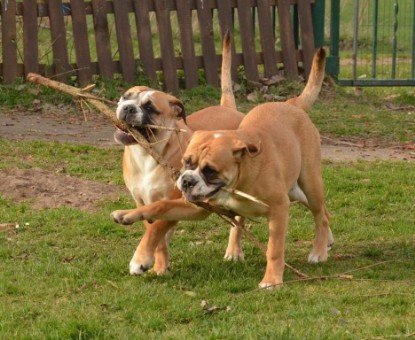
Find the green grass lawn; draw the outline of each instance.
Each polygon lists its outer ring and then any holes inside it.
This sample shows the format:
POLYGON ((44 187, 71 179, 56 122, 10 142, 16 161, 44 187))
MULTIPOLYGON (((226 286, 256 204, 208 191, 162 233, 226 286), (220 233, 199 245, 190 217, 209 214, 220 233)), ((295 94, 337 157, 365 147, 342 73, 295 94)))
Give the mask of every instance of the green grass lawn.
MULTIPOLYGON (((98 211, 89 212, 68 208, 33 210, 29 203, 13 203, 0 193, 0 223, 18 224, 19 228, 0 231, 0 339, 139 339, 143 338, 184 339, 204 338, 213 339, 269 338, 284 339, 385 339, 413 337, 415 333, 415 247, 414 217, 415 163, 379 162, 323 163, 327 203, 332 216, 331 222, 335 243, 327 263, 312 265, 306 262, 314 233, 312 215, 300 206, 294 205, 290 212, 290 225, 287 239, 286 262, 313 277, 332 277, 301 282, 288 268, 284 275, 285 285, 279 289, 266 291, 256 289, 265 271, 265 259, 260 250, 248 241, 244 241, 245 261, 238 263, 223 262, 229 227, 215 216, 201 222, 181 222, 170 245, 172 274, 160 278, 150 272, 138 278, 128 274, 128 263, 143 233, 142 223, 127 227, 114 224, 109 217, 111 211, 133 206, 132 199, 126 198, 113 202, 103 201, 98 211)), ((309 114, 321 133, 340 138, 371 138, 387 143, 415 141, 415 98, 413 88, 397 88, 364 89, 361 96, 354 95, 352 89, 326 87, 309 114)), ((49 142, 8 141, 0 137, 0 170, 40 168, 52 172, 64 166, 67 175, 108 183, 122 184, 121 149, 49 142)), ((27 84, 0 87, 0 110, 28 109, 35 100, 45 103, 70 105, 72 99, 48 89, 27 84)), ((187 114, 219 102, 219 89, 203 86, 178 94, 185 102, 187 114)), ((236 93, 239 109, 244 112, 265 100, 257 87, 241 80, 241 91, 236 93), (246 97, 251 92, 258 92, 258 102, 249 102, 246 97)), ((343 0, 342 5, 342 47, 350 45, 352 0, 343 0)), ((107 82, 97 79, 97 87, 106 98, 116 100, 127 85, 117 81, 107 82)), ((283 98, 301 92, 301 85, 291 83, 272 87, 268 92, 283 98)), ((252 224, 252 231, 264 244, 267 239, 267 227, 264 218, 252 224)), ((40 44, 45 64, 51 63, 51 46, 40 44)), ((45 27, 40 38, 50 41, 50 34, 45 27)), ((401 24, 410 11, 399 12, 401 24)), ((351 57, 346 47, 341 57, 351 57)), ((364 8, 369 1, 361 1, 364 14, 364 8)), ((399 2, 409 5, 409 0, 399 2)))
MULTIPOLYGON (((0 196, 0 223, 19 223, 19 228, 0 232, 0 339, 89 338, 158 338, 177 339, 204 338, 365 339, 402 338, 415 332, 415 261, 414 205, 415 179, 414 162, 324 163, 324 177, 328 206, 332 216, 331 225, 336 241, 327 263, 312 265, 306 262, 314 233, 312 215, 299 205, 292 206, 286 253, 286 262, 313 277, 349 275, 344 278, 319 279, 301 282, 293 272, 286 270, 284 287, 271 291, 261 291, 256 288, 265 271, 265 259, 260 250, 247 241, 243 242, 246 261, 239 263, 223 262, 223 257, 227 242, 228 226, 214 216, 205 221, 180 223, 171 245, 172 274, 160 278, 149 272, 141 277, 129 276, 127 265, 143 232, 141 223, 128 227, 120 226, 110 221, 109 212, 134 205, 129 197, 101 204, 98 212, 88 212, 67 208, 33 210, 28 202, 16 204, 0 196)), ((310 114, 321 132, 340 138, 374 138, 390 142, 413 142, 415 134, 412 110, 414 99, 412 89, 365 89, 362 96, 357 97, 348 89, 326 88, 310 114)), ((121 149, 38 141, 28 142, 0 140, 0 169, 27 168, 40 168, 53 172, 64 165, 67 175, 106 183, 110 181, 122 185, 121 149)), ((217 89, 203 87, 190 91, 184 91, 179 95, 186 103, 187 112, 216 103, 220 95, 217 89)), ((29 107, 31 101, 11 88, 2 87, 0 97, 8 93, 9 107, 26 100, 29 107)), ((252 232, 265 244, 267 238, 266 220, 260 219, 252 225, 252 232)), ((274 88, 272 93, 284 95, 301 91, 301 87, 289 85, 274 88)), ((238 105, 246 112, 254 105, 238 92, 238 105)), ((40 101, 53 102, 62 100, 47 92, 38 96, 40 101)), ((108 94, 118 92, 108 87, 108 94)))
MULTIPOLYGON (((127 265, 143 232, 141 223, 131 227, 118 226, 109 219, 109 212, 134 205, 130 198, 103 203, 99 211, 90 213, 68 208, 33 210, 28 203, 15 204, 0 195, 0 223, 19 223, 19 229, 0 232, 0 338, 165 338, 328 338, 377 338, 401 337, 415 332, 413 321, 415 317, 415 248, 413 198, 415 187, 414 163, 400 162, 368 162, 333 164, 325 161, 324 172, 328 206, 332 214, 331 224, 336 242, 327 264, 310 265, 306 261, 313 237, 312 216, 300 206, 292 206, 286 254, 288 263, 311 276, 353 275, 353 279, 334 279, 298 282, 295 274, 286 269, 284 287, 273 291, 258 291, 257 286, 265 270, 265 259, 259 250, 249 242, 244 243, 246 261, 242 263, 227 263, 222 260, 227 242, 228 226, 214 216, 204 222, 181 222, 171 245, 172 275, 158 277, 150 272, 142 277, 130 277, 127 265), (207 308, 200 304, 207 300, 207 308)), ((326 87, 309 114, 321 132, 337 138, 371 138, 386 142, 415 142, 414 93, 413 88, 388 88, 366 89, 358 97, 348 88, 326 87)), ((0 169, 20 169, 40 168, 52 172, 64 166, 67 175, 108 183, 112 182, 122 185, 121 149, 38 141, 28 142, 0 140, 0 169)), ((71 99, 53 91, 27 84, 0 87, 0 100, 3 110, 29 109, 34 99, 44 103, 71 105, 71 99)), ((199 87, 190 91, 183 91, 178 95, 185 103, 187 113, 218 103, 221 91, 211 87, 199 87)), ((265 100, 257 87, 243 83, 241 91, 236 93, 238 106, 244 112, 265 100), (245 96, 252 91, 258 92, 258 102, 249 102, 245 96)), ((271 87, 267 93, 285 98, 301 91, 302 85, 293 82, 271 87)), ((107 98, 115 100, 127 85, 117 82, 99 82, 97 86, 107 98)), ((253 224, 253 231, 265 244, 267 237, 266 222, 262 219, 253 224)))
MULTIPOLYGON (((315 338, 363 338, 401 336, 414 332, 415 304, 415 239, 413 225, 413 194, 415 190, 414 164, 391 162, 360 163, 354 164, 323 164, 328 206, 332 214, 331 225, 336 241, 327 264, 310 265, 306 261, 313 237, 312 216, 300 206, 292 206, 285 261, 311 276, 332 276, 344 273, 353 275, 353 279, 333 279, 298 282, 295 274, 286 269, 284 287, 271 291, 261 291, 256 288, 265 270, 265 259, 259 250, 249 242, 244 242, 246 260, 242 263, 229 263, 222 260, 227 240, 228 226, 214 216, 203 222, 180 223, 171 246, 172 274, 159 278, 150 272, 142 277, 133 277, 128 274, 127 264, 143 232, 141 224, 129 227, 120 226, 109 220, 111 210, 125 207, 126 203, 114 202, 103 204, 99 212, 89 213, 67 208, 34 211, 26 204, 15 204, 5 199, 0 199, 1 222, 19 223, 19 229, 0 233, 0 338, 34 338, 120 338, 262 338, 266 337, 294 339, 315 338), (207 301, 208 307, 202 307, 201 301, 207 301), (219 308, 208 311, 213 305, 219 308)), ((253 224, 252 230, 264 243, 268 235, 264 219, 253 224)), ((102 150, 88 147, 90 158, 99 160, 102 156, 102 150)), ((116 158, 111 166, 119 173, 120 165, 116 158)), ((72 175, 88 177, 75 169, 72 175)), ((69 163, 78 162, 75 156, 69 163)), ((46 150, 50 143, 43 143, 46 150)))

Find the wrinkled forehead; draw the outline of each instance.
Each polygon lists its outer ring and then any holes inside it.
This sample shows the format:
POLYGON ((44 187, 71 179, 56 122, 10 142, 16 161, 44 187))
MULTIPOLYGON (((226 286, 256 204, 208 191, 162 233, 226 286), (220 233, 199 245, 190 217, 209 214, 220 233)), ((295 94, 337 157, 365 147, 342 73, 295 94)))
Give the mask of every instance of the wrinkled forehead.
POLYGON ((139 103, 147 101, 158 91, 156 91, 146 87, 137 86, 132 88, 128 90, 121 96, 120 101, 120 102, 130 100, 135 101, 139 103))
POLYGON ((191 138, 184 154, 184 158, 192 156, 193 157, 198 157, 201 150, 202 151, 207 145, 208 147, 209 142, 212 138, 212 133, 208 131, 198 131, 194 132, 191 138))
POLYGON ((199 163, 199 164, 211 161, 213 161, 218 158, 226 159, 232 156, 231 139, 228 135, 219 131, 203 131, 195 134, 192 138, 187 148, 183 158, 185 160, 189 158, 191 159, 193 163, 199 163))

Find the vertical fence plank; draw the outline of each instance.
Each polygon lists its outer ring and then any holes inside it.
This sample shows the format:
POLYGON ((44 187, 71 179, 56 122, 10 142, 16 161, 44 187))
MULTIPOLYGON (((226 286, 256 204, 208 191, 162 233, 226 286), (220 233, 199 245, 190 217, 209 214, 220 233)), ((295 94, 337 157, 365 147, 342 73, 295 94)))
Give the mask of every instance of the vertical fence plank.
POLYGON ((311 69, 314 52, 315 51, 314 44, 314 36, 312 20, 311 5, 309 1, 298 1, 298 13, 299 21, 301 29, 301 43, 302 49, 303 63, 306 77, 307 79, 311 69))
POLYGON ((54 66, 57 81, 66 82, 69 76, 69 72, 71 69, 69 65, 68 56, 67 42, 66 37, 66 28, 64 22, 62 10, 62 0, 48 0, 49 15, 52 40, 52 43, 54 66))
POLYGON ((114 69, 112 61, 108 23, 106 9, 106 0, 92 0, 93 19, 94 23, 96 46, 97 56, 98 60, 99 74, 104 77, 109 78, 113 78, 114 69))
POLYGON ((114 14, 118 44, 118 47, 120 55, 121 72, 125 81, 129 83, 134 83, 136 79, 136 69, 133 50, 132 41, 131 31, 129 21, 129 17, 127 3, 126 1, 113 1, 114 9, 114 14))
POLYGON ((190 5, 190 0, 176 0, 177 13, 179 26, 180 30, 180 38, 183 62, 183 66, 185 75, 185 85, 187 89, 193 88, 198 85, 198 73, 195 52, 193 35, 192 24, 192 13, 190 5))
POLYGON ((17 74, 17 65, 16 22, 16 0, 10 0, 8 1, 2 1, 2 14, 1 19, 2 35, 2 47, 3 69, 3 79, 6 84, 10 84, 14 82, 16 78, 17 74))
POLYGON ((273 33, 272 35, 273 29, 271 14, 271 6, 269 0, 262 0, 258 2, 258 20, 260 32, 260 36, 264 62, 264 74, 267 78, 277 73, 276 60, 275 41, 273 33))
POLYGON ((232 57, 232 63, 231 67, 233 80, 237 78, 237 68, 235 47, 233 34, 234 30, 233 13, 233 9, 231 3, 228 1, 218 1, 217 6, 218 4, 218 13, 219 21, 221 29, 222 37, 227 30, 232 33, 231 39, 232 43, 231 47, 232 57))
POLYGON ((294 79, 298 77, 298 72, 295 47, 294 40, 294 36, 291 18, 290 9, 290 0, 278 0, 278 11, 281 43, 284 67, 287 78, 294 79))
POLYGON ((31 72, 38 73, 39 68, 38 49, 38 40, 37 13, 37 0, 23 0, 23 37, 24 59, 23 63, 24 65, 24 74, 26 75, 31 72))
POLYGON ((165 83, 167 90, 177 94, 179 88, 178 85, 178 81, 176 65, 174 51, 173 39, 170 16, 170 11, 167 2, 169 0, 155 0, 156 16, 157 21, 157 25, 159 33, 160 44, 162 59, 162 65, 165 83))
MULTIPOLYGON (((78 80, 81 85, 90 82, 94 73, 111 79, 115 72, 121 71, 126 81, 134 82, 137 74, 136 65, 142 62, 143 70, 151 82, 157 82, 157 71, 162 69, 167 89, 174 92, 178 91, 178 83, 177 67, 183 67, 185 74, 185 87, 190 88, 198 85, 198 65, 201 59, 207 83, 219 86, 218 70, 219 62, 214 39, 213 12, 217 7, 221 34, 227 30, 234 31, 234 11, 238 12, 239 23, 243 54, 236 54, 234 44, 232 48, 232 70, 235 78, 237 65, 244 65, 247 79, 258 80, 258 64, 263 62, 266 77, 276 73, 276 63, 283 61, 288 79, 298 77, 297 61, 302 60, 307 75, 309 73, 314 52, 311 5, 315 0, 234 0, 228 1, 208 0, 132 0, 121 2, 105 0, 69 0, 72 6, 67 6, 71 12, 78 80), (121 62, 112 61, 111 41, 114 37, 110 35, 108 16, 114 10, 115 24, 121 62), (301 30, 301 41, 302 53, 296 50, 294 39, 291 6, 298 3, 298 19, 301 30), (88 34, 87 14, 93 14, 94 30, 98 63, 91 62, 88 34), (270 8, 277 3, 282 52, 275 52, 275 40, 270 8), (181 59, 175 53, 171 17, 172 9, 177 9, 176 13, 178 22, 181 48, 181 59), (161 50, 161 59, 154 57, 152 26, 150 11, 155 11, 161 50), (195 55, 192 10, 197 10, 202 52, 201 58, 195 55), (138 45, 140 57, 135 59, 129 19, 131 8, 134 12, 137 29, 138 45), (255 49, 255 31, 253 13, 253 6, 257 7, 260 43, 262 48, 261 59, 255 49)), ((62 9, 63 0, 48 0, 40 6, 36 0, 8 0, 0 1, 2 14, 0 23, 1 29, 3 63, 1 70, 5 82, 13 82, 17 77, 29 72, 40 72, 49 76, 58 75, 58 80, 66 81, 71 70, 70 55, 66 37, 66 28, 62 9), (48 12, 50 16, 54 69, 40 65, 37 19, 38 15, 45 16, 48 12), (16 15, 23 15, 23 69, 18 62, 16 15)))
POLYGON ((151 28, 149 16, 149 11, 148 0, 133 0, 133 4, 135 15, 136 22, 138 43, 140 58, 143 68, 145 74, 151 82, 155 83, 157 80, 156 67, 154 57, 154 52, 153 48, 151 28))
POLYGON ((199 23, 201 37, 203 58, 203 62, 205 73, 207 83, 215 86, 219 86, 218 71, 218 66, 216 58, 215 46, 214 42, 212 14, 210 4, 206 1, 196 1, 197 5, 197 11, 199 23))
POLYGON ((252 16, 252 12, 249 0, 237 0, 238 7, 238 11, 240 28, 242 44, 243 57, 246 77, 248 80, 257 81, 258 79, 258 72, 256 58, 254 33, 252 16))
POLYGON ((81 85, 85 85, 91 82, 92 78, 91 64, 90 51, 90 47, 88 37, 88 32, 86 18, 85 4, 84 0, 71 0, 71 9, 73 32, 74 43, 75 47, 77 71, 78 77, 78 81, 81 85))

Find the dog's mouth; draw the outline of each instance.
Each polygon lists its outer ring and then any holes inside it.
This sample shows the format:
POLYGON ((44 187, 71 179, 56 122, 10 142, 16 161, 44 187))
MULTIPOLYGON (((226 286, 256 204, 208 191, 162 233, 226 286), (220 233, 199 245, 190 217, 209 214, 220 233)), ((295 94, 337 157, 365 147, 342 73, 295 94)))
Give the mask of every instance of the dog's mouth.
POLYGON ((213 190, 207 193, 201 194, 194 194, 190 191, 192 190, 182 192, 185 198, 190 202, 200 202, 207 201, 210 199, 223 188, 224 185, 221 184, 221 185, 216 186, 213 190))
POLYGON ((114 140, 118 143, 124 145, 130 145, 137 144, 137 142, 133 136, 130 133, 117 129, 114 134, 114 140))
MULTIPOLYGON (((138 143, 134 137, 128 132, 118 129, 117 129, 114 134, 114 140, 118 143, 126 146, 131 145, 138 144, 138 143)), ((150 137, 155 135, 156 131, 150 128, 143 126, 139 127, 133 127, 148 141, 150 141, 150 137)))

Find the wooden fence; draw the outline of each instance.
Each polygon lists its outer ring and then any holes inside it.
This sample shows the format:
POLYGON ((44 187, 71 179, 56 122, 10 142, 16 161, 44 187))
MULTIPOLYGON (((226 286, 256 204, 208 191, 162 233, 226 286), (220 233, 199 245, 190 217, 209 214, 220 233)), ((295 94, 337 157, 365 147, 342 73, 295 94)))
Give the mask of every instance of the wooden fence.
POLYGON ((117 1, 95 0, 51 0, 47 1, 25 0, 1 0, 1 44, 0 75, 4 83, 11 83, 30 72, 39 73, 63 82, 76 81, 81 85, 91 83, 96 75, 108 78, 120 76, 128 83, 136 83, 143 74, 150 83, 162 83, 166 90, 176 93, 180 87, 191 88, 198 85, 202 76, 209 84, 218 85, 221 59, 221 49, 220 36, 228 29, 233 32, 233 76, 237 76, 239 67, 242 66, 246 79, 256 81, 262 76, 269 77, 277 73, 279 66, 283 67, 288 78, 298 77, 298 67, 300 62, 308 75, 315 48, 311 10, 314 0, 121 0, 117 1), (298 22, 299 30, 292 22, 298 22))

